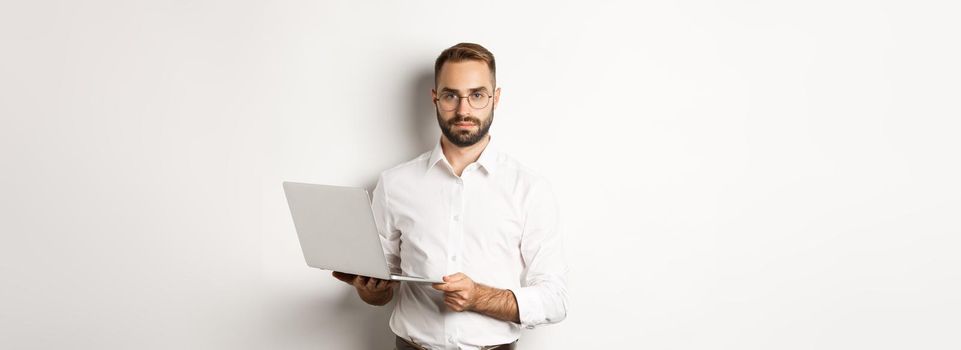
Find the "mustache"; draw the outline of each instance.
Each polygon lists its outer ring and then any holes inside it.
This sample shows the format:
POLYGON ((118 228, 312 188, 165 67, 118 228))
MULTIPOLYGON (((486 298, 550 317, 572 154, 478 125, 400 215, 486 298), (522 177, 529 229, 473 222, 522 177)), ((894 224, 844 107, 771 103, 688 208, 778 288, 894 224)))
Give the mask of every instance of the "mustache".
POLYGON ((465 123, 467 122, 472 123, 476 125, 480 125, 481 124, 479 119, 471 117, 456 117, 458 118, 453 118, 447 123, 449 126, 453 126, 458 123, 465 123))

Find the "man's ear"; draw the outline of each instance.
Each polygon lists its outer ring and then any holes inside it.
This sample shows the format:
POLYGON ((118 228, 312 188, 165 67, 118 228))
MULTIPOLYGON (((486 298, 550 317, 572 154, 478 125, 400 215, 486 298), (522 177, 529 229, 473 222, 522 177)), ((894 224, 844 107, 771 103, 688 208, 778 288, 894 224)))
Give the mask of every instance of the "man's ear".
POLYGON ((493 104, 494 102, 492 109, 496 108, 498 104, 501 91, 501 88, 499 87, 498 86, 495 90, 494 95, 494 99, 493 104))
POLYGON ((437 93, 435 88, 432 88, 431 91, 431 102, 433 103, 434 101, 437 97, 437 93))

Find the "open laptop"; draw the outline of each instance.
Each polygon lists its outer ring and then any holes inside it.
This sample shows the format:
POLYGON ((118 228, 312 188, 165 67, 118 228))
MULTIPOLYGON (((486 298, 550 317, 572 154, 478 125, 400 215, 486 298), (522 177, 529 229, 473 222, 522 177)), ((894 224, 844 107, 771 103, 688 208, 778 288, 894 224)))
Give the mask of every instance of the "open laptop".
POLYGON ((380 240, 370 203, 368 192, 362 188, 334 186, 291 182, 284 182, 283 187, 307 265, 316 268, 390 280, 429 283, 444 283, 438 278, 429 278, 391 274, 380 240))

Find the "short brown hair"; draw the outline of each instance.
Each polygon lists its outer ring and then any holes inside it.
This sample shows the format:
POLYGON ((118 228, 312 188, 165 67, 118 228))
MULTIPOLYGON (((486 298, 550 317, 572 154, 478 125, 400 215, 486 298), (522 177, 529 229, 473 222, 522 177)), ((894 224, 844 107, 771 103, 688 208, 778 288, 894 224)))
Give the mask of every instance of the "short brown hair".
POLYGON ((490 69, 492 82, 496 87, 496 68, 494 55, 481 45, 473 43, 459 43, 446 49, 436 58, 434 71, 435 77, 435 88, 437 85, 437 80, 442 66, 448 61, 453 63, 462 61, 473 60, 485 62, 490 69))

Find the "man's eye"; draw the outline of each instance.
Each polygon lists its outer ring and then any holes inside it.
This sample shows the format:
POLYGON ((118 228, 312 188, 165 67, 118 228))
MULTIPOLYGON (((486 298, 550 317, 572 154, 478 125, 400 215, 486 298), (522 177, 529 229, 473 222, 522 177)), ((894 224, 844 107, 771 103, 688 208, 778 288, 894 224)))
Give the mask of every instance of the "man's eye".
POLYGON ((473 93, 471 96, 474 98, 480 98, 485 96, 481 93, 473 93))
POLYGON ((455 98, 455 96, 454 94, 446 93, 444 94, 442 94, 441 97, 443 99, 450 100, 455 98))

